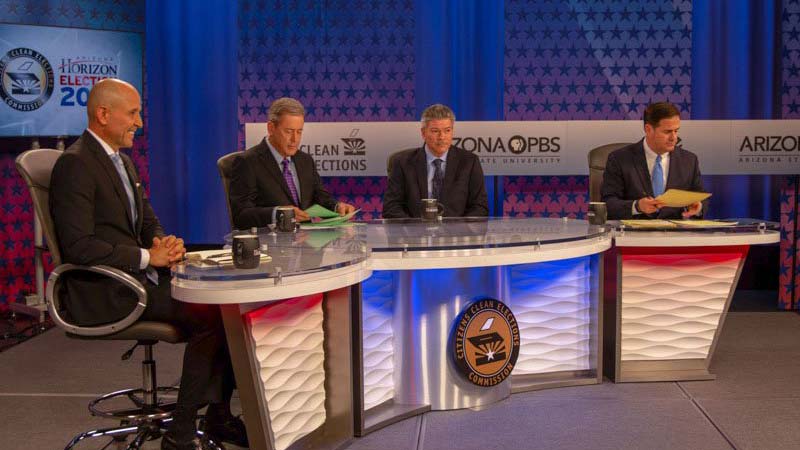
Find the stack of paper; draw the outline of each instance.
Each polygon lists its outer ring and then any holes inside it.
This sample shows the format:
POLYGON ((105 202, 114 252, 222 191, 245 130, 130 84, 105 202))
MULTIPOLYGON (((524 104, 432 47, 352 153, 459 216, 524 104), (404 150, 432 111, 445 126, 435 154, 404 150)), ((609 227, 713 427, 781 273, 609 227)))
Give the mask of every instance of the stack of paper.
MULTIPOLYGON (((204 250, 194 252, 186 253, 186 262, 187 264, 197 268, 204 269, 217 268, 229 266, 233 266, 233 257, 230 250, 204 250)), ((263 252, 260 256, 260 263, 271 261, 272 258, 263 252)))
POLYGON ((737 222, 722 221, 708 220, 674 220, 670 221, 681 227, 697 227, 702 228, 709 227, 728 227, 737 225, 737 222))
POLYGON ((680 227, 683 228, 705 228, 728 227, 737 225, 738 222, 707 220, 667 220, 655 219, 653 220, 621 220, 620 222, 627 227, 638 229, 651 229, 674 228, 680 227))
POLYGON ((657 219, 651 220, 621 220, 620 222, 627 227, 636 228, 675 228, 678 226, 670 221, 657 219))

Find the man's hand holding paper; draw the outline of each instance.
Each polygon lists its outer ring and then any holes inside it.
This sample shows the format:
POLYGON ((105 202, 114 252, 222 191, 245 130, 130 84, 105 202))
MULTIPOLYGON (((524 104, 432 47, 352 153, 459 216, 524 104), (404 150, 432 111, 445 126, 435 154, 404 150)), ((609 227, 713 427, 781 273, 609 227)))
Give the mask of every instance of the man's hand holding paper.
POLYGON ((699 204, 712 195, 710 193, 689 191, 677 189, 669 189, 661 195, 655 198, 661 202, 662 206, 673 207, 697 207, 699 211, 699 204))
POLYGON ((692 204, 685 209, 682 213, 682 217, 686 219, 690 218, 699 214, 702 208, 702 202, 699 201, 692 204))
POLYGON ((305 213, 312 218, 317 218, 321 219, 308 225, 315 226, 338 226, 346 223, 361 210, 357 210, 351 205, 344 203, 339 203, 337 206, 337 212, 335 212, 316 204, 305 210, 305 213))

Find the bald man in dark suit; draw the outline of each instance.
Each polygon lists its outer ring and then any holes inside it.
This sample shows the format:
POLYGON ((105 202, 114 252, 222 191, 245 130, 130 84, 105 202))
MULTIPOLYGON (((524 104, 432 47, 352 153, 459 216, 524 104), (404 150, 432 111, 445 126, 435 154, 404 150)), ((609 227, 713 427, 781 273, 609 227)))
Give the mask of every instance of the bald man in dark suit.
MULTIPOLYGON (((88 128, 78 140, 59 157, 51 175, 50 208, 64 262, 83 265, 108 265, 126 272, 141 282, 147 292, 149 302, 140 320, 171 323, 188 336, 177 404, 168 432, 162 439, 161 449, 211 449, 209 440, 197 438, 195 421, 198 409, 209 404, 206 416, 206 435, 216 440, 248 446, 243 422, 231 415, 229 403, 235 384, 218 307, 184 303, 171 298, 169 267, 181 260, 185 252, 182 239, 166 235, 143 190, 132 162, 120 149, 132 147, 135 131, 142 126, 140 96, 133 86, 120 80, 106 79, 96 84, 90 93, 87 104, 88 128)), ((133 292, 110 278, 89 274, 67 278, 65 305, 70 318, 80 325, 95 325, 117 321, 131 312, 137 300, 133 292)))

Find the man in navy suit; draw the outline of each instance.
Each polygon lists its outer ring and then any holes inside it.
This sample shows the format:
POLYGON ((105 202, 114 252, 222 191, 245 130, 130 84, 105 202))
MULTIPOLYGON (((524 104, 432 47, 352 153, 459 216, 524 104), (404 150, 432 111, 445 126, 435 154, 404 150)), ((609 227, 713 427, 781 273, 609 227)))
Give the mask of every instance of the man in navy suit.
POLYGON ((699 166, 696 155, 678 146, 678 134, 680 126, 680 113, 675 106, 667 102, 651 103, 644 112, 644 125, 645 137, 638 142, 612 152, 608 158, 603 178, 602 191, 602 200, 607 203, 608 219, 686 219, 697 216, 701 217, 707 205, 697 202, 685 208, 665 207, 657 197, 670 188, 699 192, 703 191, 699 166))
POLYGON ((451 109, 444 105, 436 104, 429 107, 423 112, 421 134, 425 144, 421 148, 404 151, 392 156, 392 166, 385 195, 382 216, 386 218, 421 217, 421 198, 435 198, 444 206, 444 217, 481 216, 488 216, 488 203, 483 174, 479 159, 476 155, 452 145, 453 131, 455 116, 451 109))
POLYGON ((290 206, 294 208, 296 220, 300 222, 309 220, 309 216, 304 210, 316 204, 345 215, 355 210, 354 206, 334 199, 323 186, 314 161, 310 155, 299 150, 303 130, 305 111, 301 103, 291 98, 280 98, 270 105, 267 124, 268 136, 255 146, 247 150, 233 161, 230 189, 230 201, 234 225, 238 229, 247 229, 253 227, 262 227, 275 222, 275 208, 279 206, 290 206))

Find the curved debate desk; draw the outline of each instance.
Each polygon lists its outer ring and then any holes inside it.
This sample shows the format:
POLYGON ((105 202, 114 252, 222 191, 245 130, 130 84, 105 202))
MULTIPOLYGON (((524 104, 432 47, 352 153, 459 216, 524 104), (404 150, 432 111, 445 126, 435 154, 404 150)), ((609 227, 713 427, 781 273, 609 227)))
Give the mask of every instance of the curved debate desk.
POLYGON ((667 229, 655 231, 623 229, 615 233, 615 250, 606 257, 604 356, 606 375, 618 382, 698 380, 715 379, 708 369, 750 245, 779 243, 780 232, 766 229, 767 223, 749 220, 740 220, 738 226, 700 230, 692 229, 667 229))
POLYGON ((597 383, 601 381, 601 281, 602 253, 611 246, 611 234, 606 228, 589 226, 586 221, 540 218, 494 218, 490 219, 455 219, 429 223, 412 220, 387 220, 374 222, 367 226, 367 241, 371 251, 372 276, 361 284, 361 310, 354 315, 362 321, 354 330, 362 335, 355 359, 363 364, 355 371, 363 377, 356 381, 356 434, 362 435, 400 419, 429 409, 442 410, 483 406, 507 397, 510 393, 538 388, 597 383), (500 300, 510 308, 518 323, 520 342, 518 359, 509 379, 492 387, 473 384, 455 367, 449 345, 457 316, 473 300, 487 297, 500 300))
POLYGON ((590 226, 584 221, 561 219, 480 219, 441 220, 437 222, 383 221, 330 230, 318 229, 272 235, 259 230, 261 241, 267 243, 272 260, 251 271, 229 268, 204 269, 182 264, 173 272, 173 296, 185 302, 220 304, 252 449, 339 448, 346 440, 423 411, 474 407, 494 403, 514 392, 547 387, 601 382, 602 253, 611 247, 611 229, 590 226), (502 300, 512 310, 519 327, 519 356, 509 379, 490 387, 474 385, 457 371, 447 348, 456 317, 472 300, 486 297, 502 300))
POLYGON ((269 234, 265 229, 259 232, 261 243, 266 243, 272 260, 252 270, 235 269, 231 266, 207 269, 183 264, 173 270, 172 293, 174 298, 188 302, 220 305, 251 449, 335 448, 352 439, 354 432, 352 397, 353 377, 352 373, 351 298, 358 291, 351 288, 370 275, 366 242, 351 229, 269 234))

